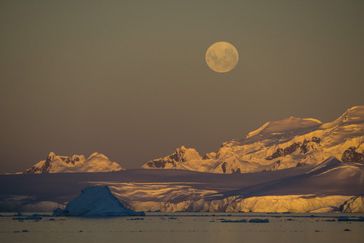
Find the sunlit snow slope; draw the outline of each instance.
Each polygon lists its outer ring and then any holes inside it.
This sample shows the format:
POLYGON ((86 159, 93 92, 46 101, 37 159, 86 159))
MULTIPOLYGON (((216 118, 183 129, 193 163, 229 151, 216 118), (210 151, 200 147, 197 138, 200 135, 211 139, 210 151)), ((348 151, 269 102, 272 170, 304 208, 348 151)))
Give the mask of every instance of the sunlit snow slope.
POLYGON ((291 117, 281 120, 268 122, 257 129, 251 132, 243 139, 224 142, 217 151, 208 153, 202 156, 193 148, 180 147, 170 155, 144 163, 143 168, 150 169, 178 169, 216 173, 252 172, 263 171, 277 170, 310 164, 318 164, 333 156, 345 162, 364 162, 364 106, 356 106, 349 109, 342 115, 334 121, 322 124, 319 120, 311 118, 301 118, 291 117))

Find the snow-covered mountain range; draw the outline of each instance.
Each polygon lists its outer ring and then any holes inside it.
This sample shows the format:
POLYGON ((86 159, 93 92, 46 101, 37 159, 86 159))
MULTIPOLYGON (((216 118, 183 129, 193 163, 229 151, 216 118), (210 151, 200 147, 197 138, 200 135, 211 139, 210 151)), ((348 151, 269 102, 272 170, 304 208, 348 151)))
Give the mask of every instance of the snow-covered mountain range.
POLYGON ((29 174, 25 175, 0 175, 0 185, 7 185, 0 188, 0 211, 51 211, 56 208, 63 208, 67 205, 65 213, 69 215, 85 215, 89 213, 95 215, 120 215, 129 214, 124 208, 135 211, 154 212, 277 212, 318 213, 331 212, 364 213, 364 163, 350 162, 342 162, 332 157, 318 165, 310 165, 281 170, 240 174, 217 174, 196 172, 184 170, 124 170, 117 173, 85 173, 81 174, 67 173, 58 173, 41 176, 29 174), (101 192, 97 189, 81 194, 82 198, 77 199, 78 193, 91 186, 101 188, 101 192), (74 199, 75 205, 68 203, 74 199), (119 201, 122 206, 117 203, 113 197, 119 201), (106 187, 110 189, 112 197, 106 187), (110 202, 105 204, 101 202, 110 202))
MULTIPOLYGON (((332 122, 324 123, 316 119, 290 117, 281 120, 267 122, 257 129, 250 132, 242 140, 232 140, 224 142, 218 150, 202 155, 195 149, 182 146, 178 148, 172 154, 146 162, 142 167, 146 169, 178 169, 214 173, 242 173, 277 170, 306 165, 316 165, 331 157, 335 157, 344 162, 364 162, 364 106, 354 106, 346 111, 338 118, 332 122)), ((93 153, 87 158, 83 155, 61 156, 51 152, 46 159, 40 161, 24 172, 27 173, 50 173, 91 172, 105 172, 122 170, 122 166, 100 153, 93 153)))
POLYGON ((240 140, 225 141, 217 151, 208 153, 202 157, 196 149, 182 146, 170 155, 149 161, 144 164, 142 168, 149 169, 179 169, 204 172, 217 173, 239 173, 266 171, 277 170, 305 165, 315 165, 320 163, 331 157, 335 157, 345 162, 364 162, 364 105, 353 107, 344 112, 341 116, 332 122, 324 123, 316 119, 310 118, 301 118, 291 117, 276 121, 267 122, 256 130, 248 133, 246 137, 240 140))
POLYGON ((26 171, 29 175, 0 175, 0 184, 5 186, 0 189, 0 211, 48 211, 58 208, 66 208, 65 214, 80 215, 90 212, 94 215, 128 215, 134 211, 157 212, 275 212, 320 213, 331 212, 364 213, 364 106, 356 106, 347 110, 342 116, 331 122, 323 123, 315 119, 290 117, 282 120, 269 122, 249 133, 244 139, 227 141, 216 151, 202 155, 195 149, 182 146, 170 155, 147 162, 143 167, 149 169, 123 170, 121 166, 100 153, 94 153, 87 158, 83 155, 61 156, 50 153, 46 159, 39 162, 26 171), (89 173, 77 174, 57 172, 105 172, 121 170, 117 173, 89 173), (80 199, 76 197, 87 185, 95 188, 81 194, 80 199), (53 173, 45 176, 31 175, 39 173, 53 173), (107 200, 107 206, 98 203, 107 200), (74 204, 68 202, 75 197, 74 204))
POLYGON ((93 153, 87 158, 83 155, 79 155, 65 156, 57 155, 53 152, 50 152, 45 160, 42 160, 38 162, 24 172, 25 173, 39 174, 44 173, 64 173, 87 172, 104 172, 119 171, 123 169, 119 163, 111 161, 108 157, 103 154, 97 152, 93 153))

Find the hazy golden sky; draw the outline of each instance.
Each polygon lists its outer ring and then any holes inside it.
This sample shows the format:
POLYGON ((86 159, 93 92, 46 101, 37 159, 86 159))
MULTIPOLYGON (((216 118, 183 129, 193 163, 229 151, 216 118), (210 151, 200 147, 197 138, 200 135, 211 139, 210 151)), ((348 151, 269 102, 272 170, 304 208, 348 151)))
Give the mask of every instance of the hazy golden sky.
POLYGON ((364 1, 336 0, 288 1, 115 1, 9 1, 0 1, 0 167, 0 172, 22 170, 43 158, 51 151, 62 154, 102 152, 128 168, 138 167, 147 160, 170 153, 179 145, 193 146, 203 152, 214 150, 225 140, 244 137, 247 132, 254 129, 266 121, 283 118, 292 115, 300 117, 313 117, 326 121, 336 118, 350 106, 364 103, 364 1), (205 49, 212 43, 223 39, 234 44, 239 49, 239 64, 232 72, 221 74, 212 72, 204 62, 205 49))

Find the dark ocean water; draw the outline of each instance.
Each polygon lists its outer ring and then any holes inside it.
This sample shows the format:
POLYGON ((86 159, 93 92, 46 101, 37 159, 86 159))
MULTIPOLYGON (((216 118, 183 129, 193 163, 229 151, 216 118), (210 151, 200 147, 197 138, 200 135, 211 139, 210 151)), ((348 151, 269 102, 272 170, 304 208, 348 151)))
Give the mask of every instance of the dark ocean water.
POLYGON ((9 215, 0 217, 0 243, 20 242, 48 242, 52 243, 67 242, 87 243, 98 242, 138 242, 159 243, 163 242, 176 243, 208 242, 212 243, 241 242, 292 242, 296 243, 303 242, 333 242, 350 243, 363 242, 364 236, 364 222, 338 222, 339 215, 324 215, 312 217, 308 215, 276 215, 262 214, 248 215, 208 214, 204 215, 188 214, 172 214, 166 215, 154 214, 142 217, 96 218, 60 218, 44 217, 39 220, 17 220, 9 215), (252 219, 268 219, 269 223, 253 223, 248 221, 252 219))

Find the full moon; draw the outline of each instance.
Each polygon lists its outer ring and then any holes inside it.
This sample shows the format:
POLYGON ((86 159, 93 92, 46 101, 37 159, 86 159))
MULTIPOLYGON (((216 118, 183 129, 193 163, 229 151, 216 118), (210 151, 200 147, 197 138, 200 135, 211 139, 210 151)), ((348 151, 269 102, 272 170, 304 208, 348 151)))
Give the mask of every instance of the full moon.
POLYGON ((239 54, 235 46, 228 42, 222 41, 218 42, 216 42, 211 45, 207 50, 205 56, 205 60, 209 68, 214 71, 220 73, 225 73, 230 71, 235 68, 238 62, 239 58, 239 54))

